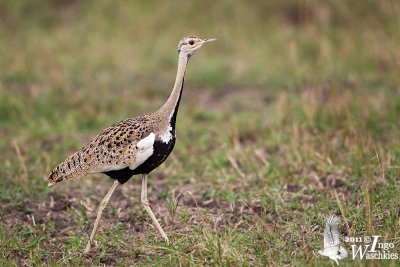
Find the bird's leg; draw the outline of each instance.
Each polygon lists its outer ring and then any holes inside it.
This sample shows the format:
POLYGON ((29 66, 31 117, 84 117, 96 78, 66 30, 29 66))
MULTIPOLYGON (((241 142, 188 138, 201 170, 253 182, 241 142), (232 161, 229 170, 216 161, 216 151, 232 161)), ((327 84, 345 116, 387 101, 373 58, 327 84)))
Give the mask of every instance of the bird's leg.
POLYGON ((143 206, 147 212, 150 216, 153 222, 156 226, 161 235, 165 240, 167 243, 168 245, 169 241, 167 235, 166 235, 156 218, 151 209, 149 205, 149 202, 147 196, 147 176, 146 174, 142 174, 142 185, 141 198, 141 202, 143 206))
POLYGON ((88 253, 90 251, 91 245, 94 239, 99 223, 101 216, 103 211, 107 205, 111 197, 115 190, 120 184, 117 180, 116 180, 106 195, 101 202, 99 206, 97 216, 88 242, 84 251, 84 253, 88 253))

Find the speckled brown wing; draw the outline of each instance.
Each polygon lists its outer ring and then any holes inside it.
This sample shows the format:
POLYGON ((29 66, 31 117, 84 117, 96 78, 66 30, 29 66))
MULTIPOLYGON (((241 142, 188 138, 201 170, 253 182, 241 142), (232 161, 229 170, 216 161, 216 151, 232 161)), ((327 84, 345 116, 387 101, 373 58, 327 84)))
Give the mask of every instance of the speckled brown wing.
POLYGON ((65 180, 79 178, 88 174, 104 172, 114 170, 122 169, 135 164, 137 153, 141 149, 137 147, 137 143, 152 132, 153 121, 151 116, 147 115, 121 121, 112 125, 104 130, 85 146, 62 162, 56 166, 48 177, 49 185, 65 180))

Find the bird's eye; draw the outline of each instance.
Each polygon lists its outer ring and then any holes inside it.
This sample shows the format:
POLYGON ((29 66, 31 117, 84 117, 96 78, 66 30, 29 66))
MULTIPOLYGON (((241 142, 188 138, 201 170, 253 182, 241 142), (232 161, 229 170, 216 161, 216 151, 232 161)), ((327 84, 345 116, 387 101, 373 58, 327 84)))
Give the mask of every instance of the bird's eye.
POLYGON ((188 45, 194 45, 194 41, 192 40, 191 39, 188 43, 190 44, 188 45))

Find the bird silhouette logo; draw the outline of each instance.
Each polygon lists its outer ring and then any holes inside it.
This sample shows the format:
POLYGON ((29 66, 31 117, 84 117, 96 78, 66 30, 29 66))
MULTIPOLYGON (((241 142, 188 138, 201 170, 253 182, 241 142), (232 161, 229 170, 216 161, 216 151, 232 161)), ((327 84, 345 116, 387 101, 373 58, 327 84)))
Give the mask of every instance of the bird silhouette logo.
POLYGON ((319 254, 326 256, 335 261, 339 265, 338 260, 342 260, 348 256, 348 253, 344 247, 340 245, 340 235, 339 230, 340 218, 332 214, 327 220, 325 225, 324 236, 324 248, 318 251, 319 254))

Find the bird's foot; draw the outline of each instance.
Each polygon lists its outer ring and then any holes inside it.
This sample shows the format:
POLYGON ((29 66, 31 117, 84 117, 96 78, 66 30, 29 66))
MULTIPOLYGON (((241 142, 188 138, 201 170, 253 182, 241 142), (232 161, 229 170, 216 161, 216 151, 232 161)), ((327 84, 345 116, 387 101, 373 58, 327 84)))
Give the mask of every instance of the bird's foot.
POLYGON ((91 244, 90 239, 86 246, 83 253, 86 254, 88 254, 89 253, 91 248, 91 244))
POLYGON ((168 246, 170 243, 168 238, 164 233, 163 237, 165 241, 167 244, 168 246))

